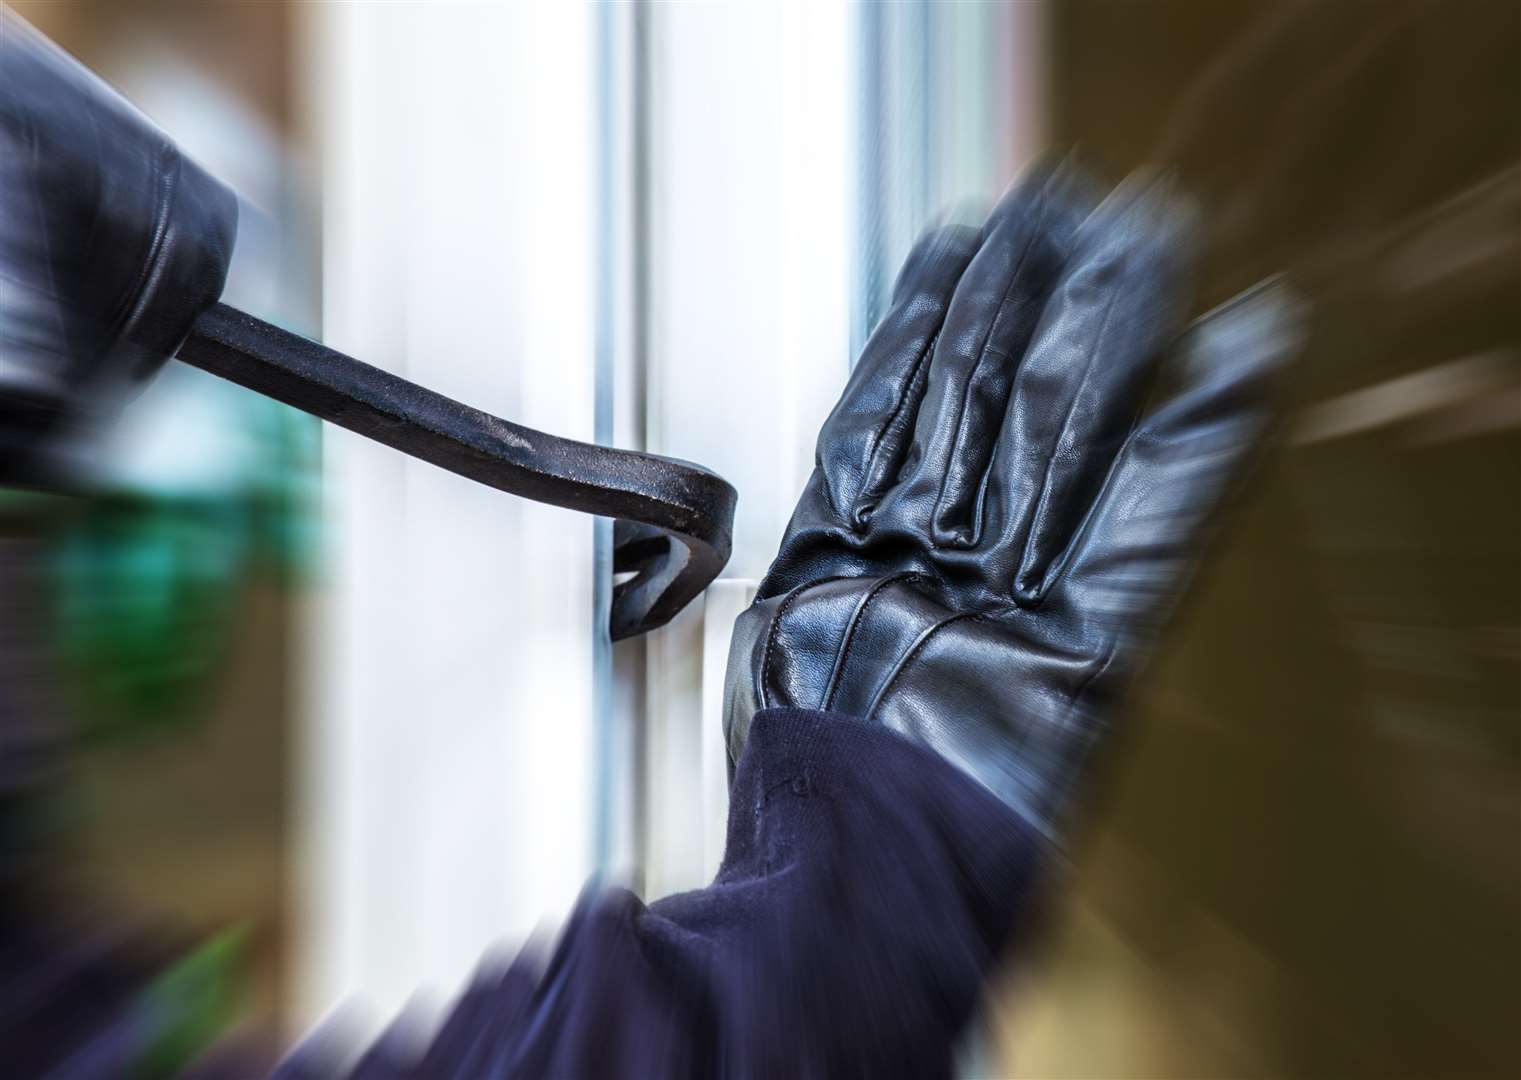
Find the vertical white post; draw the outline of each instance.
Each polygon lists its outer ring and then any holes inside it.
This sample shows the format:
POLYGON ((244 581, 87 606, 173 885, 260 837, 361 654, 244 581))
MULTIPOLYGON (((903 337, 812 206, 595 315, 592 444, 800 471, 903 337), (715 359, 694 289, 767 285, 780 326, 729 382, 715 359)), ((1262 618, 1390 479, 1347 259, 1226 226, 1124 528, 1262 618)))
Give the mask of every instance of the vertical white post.
MULTIPOLYGON (((814 437, 849 371, 851 200, 855 139, 852 127, 851 12, 840 0, 808 4, 792 0, 774 5, 651 5, 652 26, 650 266, 648 444, 650 449, 702 462, 725 476, 740 491, 733 556, 723 578, 756 579, 768 563, 812 463, 814 437)), ((702 884, 712 865, 712 830, 721 828, 723 807, 711 787, 714 716, 704 714, 704 687, 719 682, 729 626, 705 627, 703 610, 696 605, 649 640, 649 732, 647 744, 647 889, 652 896, 702 884)))
MULTIPOLYGON (((593 746, 593 520, 582 515, 534 504, 484 488, 330 427, 324 439, 326 578, 319 598, 310 670, 311 702, 301 739, 296 989, 300 1025, 356 994, 388 1014, 421 988, 454 992, 493 941, 522 938, 546 915, 564 915, 592 867, 593 746)), ((305 91, 317 104, 315 136, 323 154, 324 338, 336 347, 492 412, 557 434, 591 440, 594 418, 595 34, 589 5, 459 5, 369 4, 308 5, 311 54, 305 91)))

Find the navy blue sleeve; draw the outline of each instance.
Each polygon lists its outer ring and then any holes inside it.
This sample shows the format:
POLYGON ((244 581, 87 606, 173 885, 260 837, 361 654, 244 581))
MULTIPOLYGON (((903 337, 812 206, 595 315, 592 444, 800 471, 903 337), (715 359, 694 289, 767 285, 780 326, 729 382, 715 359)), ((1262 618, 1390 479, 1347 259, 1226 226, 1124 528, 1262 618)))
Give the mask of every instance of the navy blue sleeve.
MULTIPOLYGON (((546 962, 525 951, 509 968, 481 972, 426 1049, 398 1036, 382 1039, 350 1075, 366 1078, 617 1077, 946 1076, 957 1036, 971 1016, 982 981, 1026 913, 1042 850, 1033 830, 981 786, 934 754, 890 731, 835 714, 780 708, 759 713, 732 785, 726 850, 721 869, 710 886, 646 905, 624 889, 588 890, 546 962)), ((325 1076, 316 1042, 284 1064, 282 1078, 325 1076)))

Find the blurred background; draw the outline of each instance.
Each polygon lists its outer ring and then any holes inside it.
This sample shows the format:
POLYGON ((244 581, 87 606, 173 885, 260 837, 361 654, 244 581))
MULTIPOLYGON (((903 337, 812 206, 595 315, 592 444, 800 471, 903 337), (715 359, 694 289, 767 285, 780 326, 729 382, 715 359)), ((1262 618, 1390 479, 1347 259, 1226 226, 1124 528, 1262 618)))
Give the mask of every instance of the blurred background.
POLYGON ((769 560, 812 461, 812 443, 916 233, 938 215, 986 205, 1041 150, 1075 145, 1111 180, 1144 163, 1172 166, 1203 209, 1208 241, 1199 311, 1269 273, 1287 271, 1314 305, 1313 337, 1290 381, 1288 434, 1140 690, 1114 767, 1037 950, 1000 981, 970 1073, 1032 1077, 1515 1076, 1521 1069, 1521 49, 1521 9, 1509 2, 1025 0, 1019 3, 447 4, 45 0, 12 7, 120 89, 244 199, 228 302, 492 412, 548 431, 701 461, 740 490, 734 557, 719 582, 666 629, 613 647, 605 634, 611 543, 608 523, 499 495, 174 363, 126 413, 107 453, 113 481, 88 499, 0 491, 0 700, 7 863, 45 876, 80 910, 160 929, 154 1000, 183 1019, 160 1039, 164 1062, 190 1060, 217 1037, 269 1053, 342 1005, 359 1031, 403 1007, 439 1010, 489 947, 510 947, 568 908, 589 874, 635 883, 648 899, 704 882, 720 855, 726 798, 717 706, 730 624, 769 560))

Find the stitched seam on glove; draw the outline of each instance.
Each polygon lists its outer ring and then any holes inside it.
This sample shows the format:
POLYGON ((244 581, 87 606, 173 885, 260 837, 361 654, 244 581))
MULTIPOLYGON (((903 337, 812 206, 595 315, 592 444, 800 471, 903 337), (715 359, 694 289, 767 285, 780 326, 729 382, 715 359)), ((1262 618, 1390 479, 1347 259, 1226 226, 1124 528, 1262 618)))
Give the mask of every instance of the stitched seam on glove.
POLYGON ((827 710, 831 707, 838 688, 838 680, 854 644, 858 627, 867 610, 880 593, 889 585, 895 582, 915 583, 924 577, 918 571, 907 571, 885 577, 871 587, 853 611, 847 630, 833 665, 821 708, 827 710))
POLYGON ((982 620, 984 612, 963 612, 948 617, 927 628, 912 644, 882 687, 874 696, 865 714, 865 719, 870 720, 909 666, 936 633, 954 623, 968 619, 978 621, 982 620))
POLYGON ((776 654, 775 645, 785 614, 800 597, 808 589, 833 581, 844 580, 847 575, 838 575, 800 584, 790 591, 781 602, 769 628, 761 662, 760 697, 761 708, 769 707, 768 683, 773 677, 772 666, 773 658, 776 654))
POLYGON ((860 517, 867 499, 874 501, 881 493, 879 489, 884 486, 884 478, 872 479, 878 453, 886 433, 893 428, 912 395, 927 360, 934 354, 949 308, 948 304, 941 315, 940 322, 913 364, 903 390, 888 419, 873 435, 863 471, 863 483, 855 498, 848 515, 835 506, 837 515, 846 518, 854 531, 858 533, 864 529, 866 524, 860 517))
MULTIPOLYGON (((1137 417, 1119 446, 1094 499, 1090 503, 1064 550, 1051 563, 1039 586, 1033 601, 1026 610, 1038 610, 1043 604, 1052 587, 1081 548, 1093 521, 1102 507, 1114 481, 1134 443, 1143 435, 1144 427, 1141 417, 1137 417)), ((1018 570, 1010 588, 1017 589, 1018 570)))
MULTIPOLYGON (((956 431, 952 441, 952 462, 965 454, 962 442, 968 403, 975 378, 989 352, 989 344, 1003 314, 1010 296, 1020 282, 1020 272, 1041 234, 1040 230, 1050 205, 1043 197, 1043 201, 1030 233, 1021 251, 1004 294, 979 346, 977 357, 962 389, 960 406, 956 421, 956 431)), ((932 531, 939 531, 942 511, 944 505, 946 484, 950 471, 949 461, 940 482, 932 517, 932 531)), ((960 546, 964 543, 973 544, 979 531, 979 522, 973 521, 971 535, 966 541, 955 541, 952 546, 960 546)))
MULTIPOLYGON (((1056 444, 1048 458, 1039 493, 1033 503, 1023 550, 1014 581, 1016 598, 1022 588, 1020 580, 1028 571, 1038 523, 1047 510, 1050 481, 1060 443, 1092 374, 1095 360, 1104 341, 1117 295, 1112 293, 1106 305, 1099 330, 1087 352, 1082 378, 1069 404, 1061 424, 1057 429, 1056 444)), ((1038 588, 1030 599, 1038 603, 1045 593, 1038 588)))

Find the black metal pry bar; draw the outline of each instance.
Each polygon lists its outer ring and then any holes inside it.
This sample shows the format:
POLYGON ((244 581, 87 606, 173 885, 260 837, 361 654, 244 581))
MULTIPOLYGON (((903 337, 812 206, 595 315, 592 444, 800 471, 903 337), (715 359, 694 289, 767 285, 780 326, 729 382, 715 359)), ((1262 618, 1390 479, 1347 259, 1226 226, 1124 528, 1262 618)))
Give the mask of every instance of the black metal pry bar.
POLYGON ((180 360, 459 475, 532 500, 617 519, 614 531, 614 572, 633 572, 633 577, 614 586, 609 630, 615 641, 664 625, 715 578, 729 559, 736 492, 723 478, 694 464, 647 453, 615 449, 554 436, 503 420, 220 303, 201 314, 177 355, 180 360))

